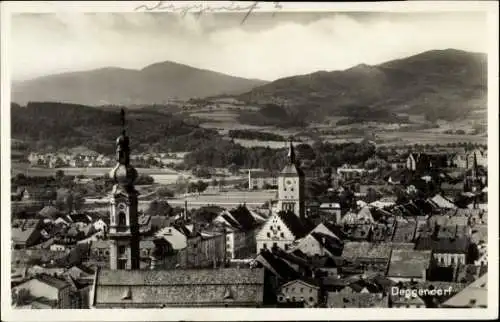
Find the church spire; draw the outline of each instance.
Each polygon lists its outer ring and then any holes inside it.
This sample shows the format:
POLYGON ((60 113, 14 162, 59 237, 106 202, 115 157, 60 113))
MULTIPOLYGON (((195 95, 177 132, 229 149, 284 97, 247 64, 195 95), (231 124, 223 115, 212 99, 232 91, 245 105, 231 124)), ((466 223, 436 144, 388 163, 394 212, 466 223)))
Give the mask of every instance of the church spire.
POLYGON ((292 138, 291 137, 289 143, 288 160, 290 164, 295 164, 296 162, 296 157, 293 144, 292 138))
POLYGON ((472 175, 473 180, 476 180, 477 172, 478 169, 477 158, 476 152, 474 152, 473 158, 472 175))
POLYGON ((126 134, 125 125, 125 111, 122 107, 120 114, 121 122, 122 129, 121 134, 116 140, 116 157, 117 165, 113 169, 110 174, 111 178, 113 178, 115 182, 124 186, 133 187, 134 182, 137 177, 137 172, 134 167, 130 165, 130 143, 129 138, 126 134))
POLYGON ((120 115, 121 113, 121 119, 122 131, 121 135, 117 138, 116 143, 116 148, 117 160, 119 164, 125 165, 129 165, 130 159, 130 152, 129 139, 127 135, 126 136, 125 121, 125 111, 122 107, 120 115))

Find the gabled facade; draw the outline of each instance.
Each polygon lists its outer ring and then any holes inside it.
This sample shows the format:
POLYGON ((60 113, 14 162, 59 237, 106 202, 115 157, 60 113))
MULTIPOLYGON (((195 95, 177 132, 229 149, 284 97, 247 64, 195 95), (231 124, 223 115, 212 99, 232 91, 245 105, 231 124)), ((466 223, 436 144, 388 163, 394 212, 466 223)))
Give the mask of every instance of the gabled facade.
POLYGON ((303 236, 297 236, 286 224, 282 216, 278 214, 273 214, 266 222, 259 231, 256 236, 257 246, 257 254, 262 250, 268 250, 274 247, 278 247, 285 250, 288 250, 294 241, 303 236))
POLYGON ((282 286, 280 290, 280 294, 278 296, 278 303, 297 302, 302 302, 305 307, 314 307, 318 305, 320 298, 320 288, 318 285, 301 280, 295 280, 287 283, 282 286))

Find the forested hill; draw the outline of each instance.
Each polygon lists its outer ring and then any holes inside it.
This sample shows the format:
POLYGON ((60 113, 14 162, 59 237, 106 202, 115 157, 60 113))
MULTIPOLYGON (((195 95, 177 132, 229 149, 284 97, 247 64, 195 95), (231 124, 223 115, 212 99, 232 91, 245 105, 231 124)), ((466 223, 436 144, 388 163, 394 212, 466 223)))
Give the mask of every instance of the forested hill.
POLYGON ((429 51, 409 57, 371 66, 363 64, 341 71, 319 71, 309 74, 283 78, 255 88, 248 92, 239 96, 238 99, 253 104, 264 104, 283 102, 288 112, 297 115, 297 119, 307 120, 312 118, 320 119, 327 115, 344 116, 359 119, 360 110, 364 119, 376 120, 394 118, 394 113, 403 113, 423 115, 430 121, 438 119, 454 120, 466 117, 469 112, 487 108, 487 54, 475 53, 451 49, 429 51))
POLYGON ((226 94, 239 94, 266 83, 265 81, 236 77, 208 70, 201 69, 169 61, 156 63, 139 70, 109 67, 93 70, 50 75, 13 84, 12 89, 12 100, 23 104, 30 101, 55 101, 91 105, 112 104, 123 105, 164 103, 171 99, 183 99, 196 98, 226 94))
MULTIPOLYGON (((90 149, 98 152, 108 154, 113 153, 115 148, 114 143, 121 130, 120 109, 103 109, 89 106, 48 102, 33 102, 23 106, 13 103, 11 107, 11 128, 12 138, 21 140, 34 150, 70 148, 77 146, 85 146, 90 149)), ((216 131, 200 128, 194 120, 171 114, 149 110, 133 110, 127 111, 127 130, 131 140, 131 148, 135 151, 147 151, 152 149, 180 151, 193 150, 205 145, 209 141, 217 139, 218 135, 216 131)))

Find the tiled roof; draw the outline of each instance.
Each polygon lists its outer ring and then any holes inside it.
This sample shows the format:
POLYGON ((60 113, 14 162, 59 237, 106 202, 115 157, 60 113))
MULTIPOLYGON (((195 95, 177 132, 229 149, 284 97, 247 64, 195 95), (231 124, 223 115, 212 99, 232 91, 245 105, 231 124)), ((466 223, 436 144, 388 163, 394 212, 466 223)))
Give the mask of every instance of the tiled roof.
POLYGON ((227 268, 223 269, 173 270, 147 270, 143 271, 137 270, 99 270, 97 278, 97 285, 111 285, 116 286, 123 285, 127 286, 132 285, 217 285, 244 284, 263 284, 263 269, 227 268))
POLYGON ((468 238, 464 237, 452 238, 448 238, 434 239, 431 237, 425 237, 417 239, 415 250, 432 250, 437 253, 459 253, 464 254, 468 253, 468 249, 470 242, 468 238))
POLYGON ((389 260, 390 255, 391 251, 391 245, 387 243, 381 243, 359 242, 345 242, 344 249, 342 255, 345 259, 354 260, 361 258, 381 259, 381 258, 389 260))
POLYGON ((343 229, 344 232, 347 237, 347 239, 354 240, 366 240, 368 239, 371 228, 371 224, 358 224, 356 225, 345 225, 343 229))
POLYGON ((477 307, 486 308, 488 304, 487 298, 488 288, 488 279, 487 274, 485 274, 465 288, 460 292, 443 303, 442 307, 454 307, 458 308, 477 307))
POLYGON ((329 235, 318 232, 314 232, 310 234, 325 248, 333 255, 335 255, 342 251, 343 246, 343 242, 338 239, 333 237, 329 235))
POLYGON ((280 277, 286 280, 291 280, 296 278, 300 275, 285 261, 280 258, 269 251, 261 251, 261 253, 257 256, 256 261, 261 263, 264 261, 269 265, 271 269, 275 271, 280 277))
POLYGON ((392 251, 391 258, 387 275, 389 277, 410 277, 421 278, 424 272, 429 266, 432 257, 432 253, 430 250, 426 251, 410 250, 396 250, 396 249, 392 251))
POLYGON ((132 307, 157 307, 161 305, 170 306, 188 306, 261 305, 263 300, 264 276, 264 269, 246 269, 224 268, 226 269, 202 270, 159 270, 115 271, 105 270, 98 272, 97 277, 94 302, 97 307, 103 306, 132 307))
POLYGON ((35 278, 40 281, 46 284, 56 288, 58 289, 62 289, 70 286, 66 280, 61 279, 48 275, 44 274, 40 274, 35 277, 35 278))
POLYGON ((59 212, 56 207, 51 206, 47 206, 40 210, 39 214, 44 217, 51 218, 55 218, 59 213, 59 212))
POLYGON ((25 229, 17 228, 12 228, 11 231, 11 237, 13 242, 16 243, 25 244, 34 233, 36 233, 36 229, 34 228, 23 228, 25 229))
POLYGON ((239 224, 241 228, 245 230, 249 230, 253 229, 256 225, 257 224, 254 217, 253 216, 248 209, 244 206, 241 206, 237 208, 230 211, 230 212, 233 217, 239 224))
POLYGON ((330 308, 384 308, 388 307, 387 297, 383 297, 383 294, 361 293, 343 293, 327 292, 327 307, 330 308))
POLYGON ((398 221, 396 224, 394 234, 392 240, 394 242, 412 242, 415 237, 416 227, 417 223, 414 221, 410 221, 406 222, 398 221))
POLYGON ((296 238, 301 238, 308 234, 312 229, 309 227, 308 223, 303 221, 296 215, 292 212, 280 212, 277 214, 283 222, 296 238))

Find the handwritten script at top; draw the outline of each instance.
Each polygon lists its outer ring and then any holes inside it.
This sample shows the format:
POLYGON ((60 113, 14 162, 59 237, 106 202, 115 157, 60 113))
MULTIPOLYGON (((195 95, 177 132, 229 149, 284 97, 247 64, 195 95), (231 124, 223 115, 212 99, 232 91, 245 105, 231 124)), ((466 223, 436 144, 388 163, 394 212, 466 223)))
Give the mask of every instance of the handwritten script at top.
MULTIPOLYGON (((196 3, 188 5, 178 5, 172 2, 164 1, 159 1, 155 4, 149 6, 145 4, 139 6, 134 9, 134 11, 166 11, 179 13, 183 16, 189 13, 192 13, 200 16, 204 13, 215 12, 220 12, 243 11, 245 15, 242 20, 241 25, 245 22, 254 10, 259 9, 259 1, 250 2, 248 5, 239 5, 232 2, 230 4, 223 6, 213 6, 208 3, 196 3)), ((278 2, 272 2, 275 11, 283 8, 282 5, 278 2)))

